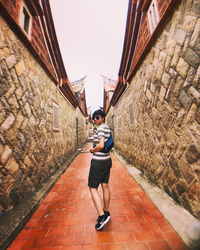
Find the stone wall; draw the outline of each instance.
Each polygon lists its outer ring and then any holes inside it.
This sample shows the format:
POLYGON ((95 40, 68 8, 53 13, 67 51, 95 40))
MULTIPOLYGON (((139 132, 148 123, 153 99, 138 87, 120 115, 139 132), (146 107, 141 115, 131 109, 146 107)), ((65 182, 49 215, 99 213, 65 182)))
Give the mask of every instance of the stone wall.
POLYGON ((114 115, 114 124, 115 146, 125 158, 135 165, 138 169, 142 171, 147 178, 165 191, 179 203, 197 217, 200 218, 200 65, 200 39, 199 35, 200 29, 200 5, 198 1, 185 0, 181 1, 168 18, 162 31, 157 37, 152 47, 131 81, 129 86, 113 109, 110 109, 107 118, 108 123, 111 122, 111 116, 114 115))
POLYGON ((85 143, 87 136, 87 132, 85 129, 85 119, 79 109, 76 110, 58 90, 47 74, 32 55, 9 28, 4 20, 0 16, 0 215, 14 206, 30 192, 34 191, 41 182, 64 163, 70 155, 76 151, 77 147, 85 143), (54 101, 58 106, 58 131, 53 130, 53 105, 54 101), (79 139, 77 140, 76 120, 78 119, 79 139))

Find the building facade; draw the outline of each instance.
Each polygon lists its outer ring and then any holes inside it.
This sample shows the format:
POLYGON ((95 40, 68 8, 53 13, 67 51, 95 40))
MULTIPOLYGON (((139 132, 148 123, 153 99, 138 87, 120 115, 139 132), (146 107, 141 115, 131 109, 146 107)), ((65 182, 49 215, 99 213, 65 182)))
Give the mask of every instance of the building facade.
POLYGON ((85 143, 88 133, 85 129, 85 117, 75 98, 75 94, 66 73, 55 32, 50 6, 48 0, 29 1, 21 0, 0 0, 0 110, 0 215, 2 216, 6 211, 10 210, 30 193, 34 191, 37 187, 66 161, 76 150, 80 146, 85 143))
POLYGON ((85 80, 87 76, 84 77, 76 81, 73 81, 72 83, 73 91, 74 89, 76 99, 84 115, 87 116, 87 107, 86 103, 85 88, 85 80))
POLYGON ((117 84, 117 81, 114 80, 107 77, 103 75, 101 75, 103 79, 104 84, 103 99, 103 109, 106 114, 109 108, 110 104, 110 102, 111 100, 115 89, 117 84))
POLYGON ((178 203, 200 219, 200 65, 200 35, 200 2, 196 0, 187 0, 183 1, 171 0, 130 0, 129 4, 124 44, 118 82, 107 115, 107 122, 114 128, 115 146, 122 155, 137 168, 152 182, 158 186, 168 194, 178 203))

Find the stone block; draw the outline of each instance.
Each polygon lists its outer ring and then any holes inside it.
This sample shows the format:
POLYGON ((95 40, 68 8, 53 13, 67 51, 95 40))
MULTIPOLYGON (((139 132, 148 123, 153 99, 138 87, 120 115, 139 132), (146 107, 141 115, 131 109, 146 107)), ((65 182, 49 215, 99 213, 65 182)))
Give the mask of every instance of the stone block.
MULTIPOLYGON (((198 197, 200 193, 200 183, 197 181, 195 181, 190 188, 188 194, 188 198, 191 200, 199 200, 199 197, 198 197)), ((197 208, 198 212, 200 210, 198 206, 197 208)))
POLYGON ((200 14, 200 5, 199 0, 194 0, 193 3, 192 7, 192 11, 196 14, 200 14))
POLYGON ((21 88, 19 87, 18 87, 15 92, 15 93, 17 100, 20 100, 22 97, 23 93, 21 88))
POLYGON ((183 45, 186 37, 186 31, 185 31, 181 29, 176 29, 175 34, 175 38, 176 42, 180 44, 181 45, 183 45))
MULTIPOLYGON (((3 178, 1 178, 2 182, 1 183, 1 187, 4 193, 4 199, 7 200, 7 195, 9 194, 10 190, 12 187, 15 181, 14 177, 6 172, 5 174, 4 172, 3 178)), ((6 202, 7 207, 6 205, 5 207, 5 203, 0 203, 3 204, 4 204, 4 208, 6 209, 11 205, 9 200, 8 202, 6 202)), ((1 174, 0 176, 1 177, 1 174)))
POLYGON ((196 69, 195 69, 191 66, 189 70, 183 86, 184 87, 186 87, 192 85, 193 81, 196 71, 196 69))
POLYGON ((182 106, 187 110, 189 110, 192 103, 192 101, 189 96, 188 96, 184 90, 182 90, 178 99, 182 106))
POLYGON ((5 48, 0 49, 0 60, 4 59, 8 56, 9 56, 10 53, 8 48, 5 47, 5 48))
POLYGON ((197 110, 196 114, 195 119, 199 125, 200 123, 200 106, 197 110))
POLYGON ((187 191, 188 187, 186 183, 183 179, 181 179, 177 182, 176 187, 176 189, 179 196, 180 196, 187 191))
POLYGON ((153 97, 153 96, 150 90, 148 89, 147 88, 146 95, 147 97, 150 102, 152 101, 153 97))
POLYGON ((164 87, 167 88, 168 88, 169 85, 171 80, 171 76, 167 73, 165 71, 162 76, 161 82, 162 82, 164 87))
POLYGON ((174 51, 176 46, 176 42, 172 39, 169 38, 167 41, 166 48, 166 52, 169 56, 173 56, 174 55, 174 51))
POLYGON ((6 60, 7 67, 10 69, 16 64, 16 57, 13 55, 8 56, 10 57, 6 57, 5 61, 6 60))
POLYGON ((200 152, 195 145, 190 145, 187 149, 185 153, 185 156, 187 160, 190 164, 197 162, 200 158, 200 152))
POLYGON ((172 94, 175 84, 175 80, 172 80, 167 90, 165 98, 167 101, 172 95, 172 94))
POLYGON ((173 147, 175 144, 177 140, 177 136, 174 130, 175 129, 170 128, 172 129, 170 129, 167 131, 166 132, 164 136, 166 140, 166 145, 171 146, 169 147, 173 147))
POLYGON ((13 94, 13 96, 12 94, 10 98, 9 96, 8 102, 13 112, 17 112, 18 108, 19 110, 19 105, 16 98, 15 94, 13 94))
POLYGON ((190 46, 193 47, 197 44, 198 39, 200 32, 200 20, 199 18, 197 22, 190 41, 190 46))
POLYGON ((17 88, 19 86, 19 82, 18 78, 16 74, 16 72, 14 68, 13 67, 10 71, 11 79, 12 77, 13 82, 17 88))
POLYGON ((0 158, 0 162, 4 165, 6 164, 9 158, 12 154, 12 150, 9 148, 10 147, 6 145, 5 149, 0 158))
POLYGON ((181 105, 180 104, 176 97, 172 96, 169 98, 169 103, 171 107, 173 107, 177 112, 179 110, 181 105))
POLYGON ((194 30, 197 20, 197 17, 191 15, 187 15, 184 17, 183 28, 184 29, 187 31, 191 31, 190 32, 194 30))
POLYGON ((180 46, 176 45, 172 59, 171 66, 172 67, 176 67, 182 52, 182 48, 180 46))
POLYGON ((1 98, 3 96, 9 91, 10 87, 10 86, 8 82, 4 77, 3 79, 1 79, 0 95, 1 98))
POLYGON ((172 173, 172 169, 171 171, 169 170, 167 175, 167 179, 166 177, 165 182, 166 182, 168 187, 170 187, 175 183, 176 179, 176 178, 173 172, 172 173))
POLYGON ((10 191, 9 197, 13 205, 17 205, 19 203, 20 199, 20 197, 17 190, 14 188, 10 191))
POLYGON ((200 84, 200 66, 199 66, 196 73, 193 81, 193 85, 196 87, 198 87, 200 84))
POLYGON ((15 178, 16 178, 18 174, 20 169, 19 170, 19 166, 13 157, 12 158, 11 157, 5 167, 11 175, 15 178))
POLYGON ((163 102, 167 91, 165 87, 162 86, 160 91, 159 98, 161 102, 163 102))
POLYGON ((184 122, 184 123, 188 125, 188 124, 192 123, 195 119, 195 118, 197 111, 197 105, 193 103, 192 103, 191 107, 188 113, 187 114, 186 118, 184 122))
POLYGON ((15 69, 18 76, 19 76, 24 73, 25 69, 26 70, 25 66, 24 61, 22 61, 18 62, 15 66, 15 69))
POLYGON ((167 55, 165 63, 165 68, 164 66, 165 70, 168 70, 169 69, 171 64, 172 56, 167 55))
POLYGON ((178 165, 183 175, 185 180, 188 185, 195 179, 195 174, 193 170, 189 164, 187 160, 184 155, 183 155, 180 160, 179 159, 178 165))
POLYGON ((186 51, 184 58, 185 60, 186 61, 195 68, 197 68, 199 66, 200 62, 200 56, 191 49, 189 47, 186 51))
POLYGON ((173 68, 169 68, 169 72, 170 76, 174 78, 175 80, 177 76, 177 73, 173 68))
POLYGON ((6 60, 1 60, 0 63, 1 70, 3 74, 3 75, 7 80, 7 81, 11 78, 9 70, 5 61, 6 60))
POLYGON ((172 155, 169 160, 169 163, 171 167, 174 172, 175 176, 178 178, 180 178, 180 174, 181 175, 179 167, 176 161, 176 160, 173 155, 172 155))
POLYGON ((26 103, 24 107, 29 118, 30 118, 32 114, 31 111, 30 107, 28 103, 26 103))
POLYGON ((11 113, 3 123, 1 126, 1 130, 4 131, 6 131, 10 129, 14 123, 15 121, 15 116, 11 113))
POLYGON ((178 73, 179 73, 182 78, 185 78, 186 77, 189 70, 189 66, 187 62, 181 57, 180 57, 177 64, 176 69, 178 73))
POLYGON ((150 89, 151 93, 155 95, 156 89, 156 87, 154 83, 152 82, 151 81, 150 89))
POLYGON ((193 100, 199 104, 200 104, 200 92, 196 90, 193 86, 191 86, 188 91, 188 92, 192 98, 193 99, 195 99, 193 100))

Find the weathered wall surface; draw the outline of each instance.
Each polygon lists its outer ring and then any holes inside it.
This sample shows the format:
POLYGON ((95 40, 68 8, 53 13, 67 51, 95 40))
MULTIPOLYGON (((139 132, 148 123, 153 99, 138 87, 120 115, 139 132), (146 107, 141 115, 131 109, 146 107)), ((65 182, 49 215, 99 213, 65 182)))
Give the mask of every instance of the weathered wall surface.
POLYGON ((86 141, 87 133, 85 129, 85 119, 79 109, 75 110, 73 107, 57 89, 55 85, 35 59, 9 28, 4 20, 0 17, 0 214, 4 211, 10 209, 29 193, 28 192, 32 191, 48 176, 54 171, 81 145, 86 141), (58 117, 59 131, 53 131, 53 102, 58 103, 58 117), (77 139, 76 120, 78 117, 79 135, 78 146, 77 139))
POLYGON ((128 88, 114 108, 109 111, 107 120, 110 121, 114 114, 115 146, 121 153, 126 158, 145 174, 151 181, 163 189, 179 203, 191 212, 191 213, 200 219, 200 65, 200 42, 199 31, 200 33, 199 2, 189 1, 181 1, 166 22, 164 28, 155 41, 155 43, 134 76, 128 88))

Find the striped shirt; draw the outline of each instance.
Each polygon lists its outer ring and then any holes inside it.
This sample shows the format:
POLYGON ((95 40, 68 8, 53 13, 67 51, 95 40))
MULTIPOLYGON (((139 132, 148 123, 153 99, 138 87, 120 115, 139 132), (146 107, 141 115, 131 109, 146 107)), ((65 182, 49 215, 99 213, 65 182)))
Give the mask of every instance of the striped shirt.
MULTIPOLYGON (((96 146, 99 142, 100 137, 101 138, 105 138, 105 142, 107 141, 110 135, 110 128, 104 123, 102 124, 98 127, 95 135, 94 136, 94 144, 92 145, 96 146)), ((98 152, 94 152, 93 155, 92 159, 99 160, 105 160, 110 158, 110 154, 108 153, 98 152)))

